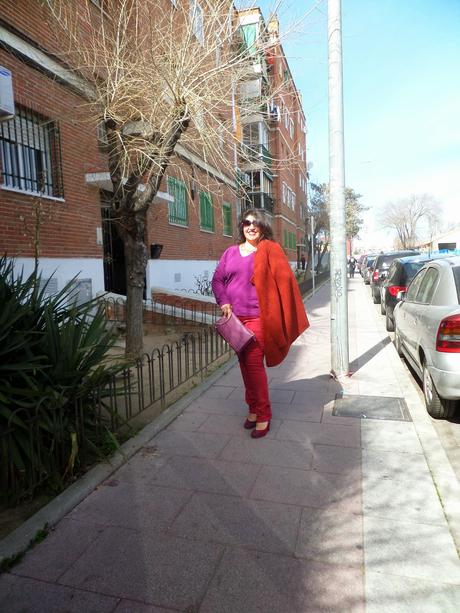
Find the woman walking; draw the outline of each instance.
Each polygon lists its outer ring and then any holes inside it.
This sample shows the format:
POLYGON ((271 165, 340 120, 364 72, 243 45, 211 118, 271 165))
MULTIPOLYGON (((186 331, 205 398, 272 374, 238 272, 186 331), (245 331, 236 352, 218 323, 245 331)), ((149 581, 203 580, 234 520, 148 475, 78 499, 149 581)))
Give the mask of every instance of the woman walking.
POLYGON ((264 212, 258 209, 248 209, 243 213, 239 226, 238 244, 227 249, 222 256, 212 279, 212 290, 224 316, 228 317, 233 312, 256 336, 238 356, 246 393, 245 397, 249 412, 243 427, 251 430, 252 438, 261 438, 269 432, 272 414, 264 358, 267 366, 276 366, 285 358, 292 343, 309 325, 305 310, 297 283, 281 246, 273 240, 273 232, 264 212))

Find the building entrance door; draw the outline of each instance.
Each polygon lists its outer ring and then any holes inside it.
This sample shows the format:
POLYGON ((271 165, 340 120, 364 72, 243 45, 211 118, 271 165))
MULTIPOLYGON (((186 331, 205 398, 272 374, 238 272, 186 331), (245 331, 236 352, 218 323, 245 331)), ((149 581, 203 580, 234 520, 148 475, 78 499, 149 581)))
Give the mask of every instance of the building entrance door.
POLYGON ((113 220, 113 212, 108 204, 107 199, 103 193, 101 195, 101 209, 103 242, 104 266, 104 285, 106 291, 126 295, 126 277, 124 247, 113 220))

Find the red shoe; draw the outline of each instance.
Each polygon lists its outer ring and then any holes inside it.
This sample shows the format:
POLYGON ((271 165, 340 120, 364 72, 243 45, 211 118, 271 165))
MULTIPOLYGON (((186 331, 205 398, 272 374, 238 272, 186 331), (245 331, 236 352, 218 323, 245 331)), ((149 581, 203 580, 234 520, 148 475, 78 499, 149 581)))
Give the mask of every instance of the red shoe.
POLYGON ((264 437, 269 431, 270 429, 270 422, 268 422, 266 427, 262 430, 258 430, 256 429, 251 432, 251 437, 256 439, 264 437))
POLYGON ((246 420, 244 423, 244 428, 247 429, 252 429, 256 427, 256 421, 252 421, 248 419, 246 419, 246 420))

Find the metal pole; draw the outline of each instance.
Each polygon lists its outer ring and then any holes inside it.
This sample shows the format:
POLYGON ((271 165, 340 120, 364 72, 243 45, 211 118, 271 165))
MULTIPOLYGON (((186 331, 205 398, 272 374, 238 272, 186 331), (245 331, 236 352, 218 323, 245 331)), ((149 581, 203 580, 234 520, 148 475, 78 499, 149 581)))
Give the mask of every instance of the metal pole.
POLYGON ((314 294, 315 290, 315 264, 314 257, 315 253, 314 246, 314 216, 312 215, 310 216, 311 230, 311 263, 312 285, 312 294, 314 294))
POLYGON ((341 0, 328 0, 328 44, 329 66, 329 165, 330 219, 331 250, 330 255, 331 287, 331 372, 338 378, 345 376, 349 373, 348 327, 347 276, 345 208, 344 136, 343 131, 342 49, 341 22, 341 0))

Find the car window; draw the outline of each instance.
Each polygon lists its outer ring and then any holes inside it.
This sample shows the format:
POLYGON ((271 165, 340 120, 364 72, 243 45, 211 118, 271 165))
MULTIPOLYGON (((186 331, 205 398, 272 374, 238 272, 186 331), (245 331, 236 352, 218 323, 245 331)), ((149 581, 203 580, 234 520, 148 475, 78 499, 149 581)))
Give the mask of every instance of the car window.
POLYGON ((416 262, 406 263, 403 268, 404 268, 403 282, 407 285, 415 275, 423 266, 425 262, 421 261, 423 262, 416 262))
POLYGON ((459 303, 460 305, 460 266, 456 266, 458 267, 453 267, 452 270, 454 277, 456 287, 458 304, 459 303))
POLYGON ((369 259, 368 259, 366 263, 366 267, 368 267, 369 268, 373 266, 375 259, 376 258, 371 258, 369 259))
POLYGON ((417 294, 416 298, 416 302, 427 304, 431 303, 433 295, 437 282, 439 275, 438 270, 429 267, 421 282, 417 294))
POLYGON ((388 280, 392 279, 395 275, 396 277, 396 272, 398 268, 398 263, 399 262, 395 261, 391 264, 389 271, 388 272, 388 280))
POLYGON ((413 279, 407 291, 406 300, 410 302, 414 302, 426 271, 425 269, 422 269, 413 279))

